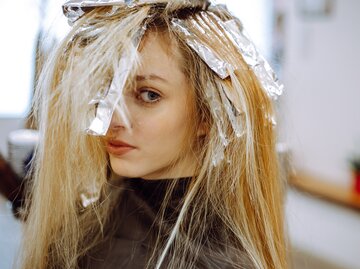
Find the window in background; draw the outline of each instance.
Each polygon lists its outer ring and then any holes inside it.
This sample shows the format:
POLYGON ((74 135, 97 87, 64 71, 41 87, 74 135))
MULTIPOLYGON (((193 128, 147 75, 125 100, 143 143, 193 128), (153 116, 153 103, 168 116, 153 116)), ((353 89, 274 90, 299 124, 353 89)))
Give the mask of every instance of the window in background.
POLYGON ((23 117, 29 106, 30 95, 31 91, 33 70, 32 65, 34 58, 34 50, 35 38, 37 34, 38 22, 38 12, 37 7, 32 1, 20 0, 15 1, 1 1, 0 8, 3 11, 0 17, 0 24, 2 25, 0 49, 0 71, 1 75, 0 86, 0 117, 23 117))
POLYGON ((39 30, 43 28, 43 33, 46 33, 50 27, 52 33, 55 32, 55 36, 50 36, 42 35, 45 40, 51 42, 64 34, 67 30, 66 20, 61 16, 61 4, 65 1, 61 0, 19 0, 15 1, 0 1, 0 10, 4 11, 0 17, 0 25, 2 25, 0 49, 0 114, 0 118, 22 118, 26 116, 29 110, 31 97, 33 92, 34 82, 34 75, 36 52, 35 54, 39 30))

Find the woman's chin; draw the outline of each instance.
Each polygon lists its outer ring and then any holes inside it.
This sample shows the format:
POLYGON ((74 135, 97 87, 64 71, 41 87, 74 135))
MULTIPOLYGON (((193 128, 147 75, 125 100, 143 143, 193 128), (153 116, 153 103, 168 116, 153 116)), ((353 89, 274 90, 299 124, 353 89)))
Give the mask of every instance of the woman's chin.
POLYGON ((113 171, 115 175, 119 177, 134 178, 140 177, 142 176, 138 173, 131 171, 129 171, 125 169, 117 169, 112 168, 113 171))

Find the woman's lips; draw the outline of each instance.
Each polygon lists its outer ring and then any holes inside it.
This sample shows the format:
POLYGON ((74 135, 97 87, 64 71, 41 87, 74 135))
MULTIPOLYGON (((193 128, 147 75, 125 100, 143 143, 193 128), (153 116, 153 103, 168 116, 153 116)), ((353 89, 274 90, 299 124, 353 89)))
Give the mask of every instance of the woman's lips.
POLYGON ((135 149, 135 147, 124 142, 120 140, 107 140, 106 143, 106 149, 109 154, 116 155, 120 156, 134 149, 135 149))

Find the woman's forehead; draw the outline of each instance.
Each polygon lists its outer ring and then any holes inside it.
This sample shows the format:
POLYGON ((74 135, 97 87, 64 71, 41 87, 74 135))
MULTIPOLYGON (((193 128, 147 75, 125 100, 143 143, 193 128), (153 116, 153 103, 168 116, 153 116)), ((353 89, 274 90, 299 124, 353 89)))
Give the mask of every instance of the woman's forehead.
POLYGON ((161 34, 154 32, 146 35, 143 40, 142 45, 139 50, 139 57, 140 65, 139 69, 137 73, 138 77, 154 77, 158 77, 171 82, 177 82, 182 81, 185 77, 182 71, 182 66, 181 56, 178 48, 175 42, 171 40, 163 34, 161 34))
POLYGON ((168 31, 159 29, 148 29, 145 33, 139 45, 139 52, 143 51, 144 46, 149 44, 150 43, 154 43, 160 48, 167 54, 168 54, 172 57, 181 57, 177 42, 176 41, 174 37, 168 31))

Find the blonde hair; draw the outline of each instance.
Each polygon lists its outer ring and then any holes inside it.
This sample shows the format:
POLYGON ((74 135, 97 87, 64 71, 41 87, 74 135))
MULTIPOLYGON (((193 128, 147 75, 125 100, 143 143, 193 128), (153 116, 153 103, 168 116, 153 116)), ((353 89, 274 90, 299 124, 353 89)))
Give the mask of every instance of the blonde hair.
MULTIPOLYGON (((149 25, 150 30, 165 32, 170 39, 175 41, 183 56, 184 71, 195 94, 197 122, 205 122, 208 132, 197 147, 200 164, 189 187, 177 219, 166 241, 157 240, 147 267, 159 268, 166 259, 166 269, 195 268, 196 259, 213 259, 236 268, 245 268, 247 259, 253 268, 287 268, 283 212, 283 187, 278 172, 274 128, 268 117, 274 113, 271 101, 257 79, 235 47, 223 45, 228 39, 217 34, 218 29, 205 33, 197 33, 205 43, 222 57, 240 68, 224 81, 210 70, 194 51, 188 47, 182 37, 169 27, 169 9, 164 9, 149 25), (221 103, 219 87, 227 87, 235 95, 243 110, 239 116, 243 123, 244 133, 239 139, 233 131, 223 106, 220 112, 222 125, 230 142, 224 153, 224 160, 216 166, 212 165, 217 146, 222 143, 207 93, 211 91, 214 99, 221 103), (209 231, 214 231, 219 235, 213 238, 209 231), (211 242, 206 248, 203 242, 211 242)), ((77 268, 79 259, 102 240, 104 227, 107 223, 115 199, 106 191, 109 178, 109 161, 100 138, 84 134, 89 114, 88 104, 98 92, 105 92, 114 71, 115 66, 125 48, 136 49, 132 42, 144 21, 149 20, 149 14, 157 13, 149 6, 145 5, 126 9, 97 8, 86 14, 76 23, 71 31, 49 60, 42 73, 35 98, 34 111, 37 116, 41 137, 33 168, 33 179, 30 186, 21 262, 21 268, 77 268), (82 208, 79 203, 79 194, 90 189, 101 189, 101 199, 87 208, 82 208), (91 31, 86 26, 96 29, 96 35, 91 31)), ((232 18, 225 9, 218 9, 221 18, 232 18)), ((134 60, 132 76, 136 69, 136 58, 134 60)), ((174 4, 170 7, 175 10, 181 8, 174 4)), ((164 199, 164 208, 168 199, 164 199)))

